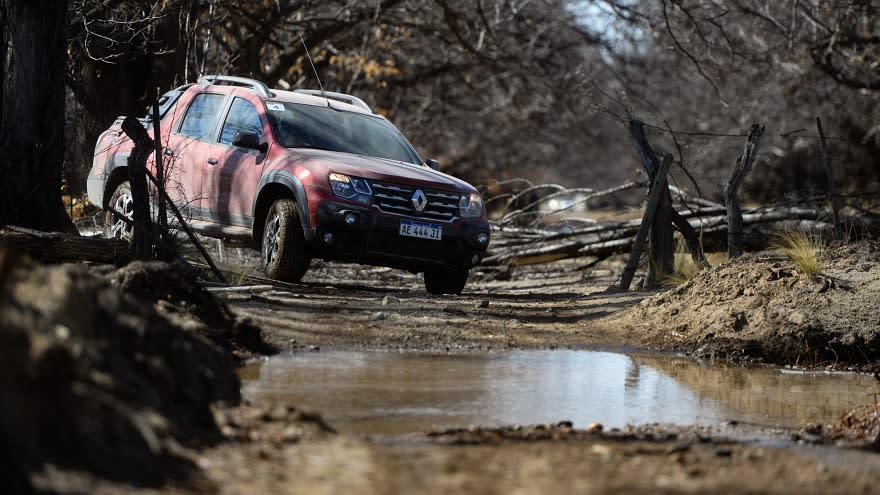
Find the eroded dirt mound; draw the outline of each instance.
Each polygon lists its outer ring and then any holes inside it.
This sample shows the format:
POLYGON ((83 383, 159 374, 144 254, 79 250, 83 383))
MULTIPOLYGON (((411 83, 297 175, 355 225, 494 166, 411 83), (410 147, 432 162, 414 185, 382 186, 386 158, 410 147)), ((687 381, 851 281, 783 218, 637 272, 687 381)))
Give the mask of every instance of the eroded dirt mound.
MULTIPOLYGON (((187 331, 152 305, 123 291, 83 267, 51 267, 25 262, 12 266, 5 262, 6 273, 0 281, 0 405, 0 439, 25 468, 34 468, 45 462, 87 469, 111 478, 149 482, 168 476, 183 476, 190 465, 175 454, 181 444, 208 444, 220 437, 210 405, 219 402, 236 403, 240 400, 239 383, 231 357, 207 339, 187 331)), ((165 272, 176 270, 166 265, 165 272)))
POLYGON ((236 317, 226 304, 196 284, 196 275, 180 266, 159 262, 142 262, 138 261, 107 273, 106 278, 110 283, 147 304, 154 304, 159 312, 187 330, 200 334, 231 353, 239 361, 257 355, 273 354, 277 350, 265 342, 258 327, 248 319, 236 317))
POLYGON ((812 366, 833 364, 871 368, 880 355, 880 244, 872 241, 833 249, 823 259, 823 274, 810 276, 800 273, 795 264, 784 257, 772 255, 744 257, 703 271, 690 281, 676 288, 648 298, 612 320, 612 324, 622 324, 641 332, 648 344, 666 348, 678 348, 701 356, 756 360, 776 363, 812 366))

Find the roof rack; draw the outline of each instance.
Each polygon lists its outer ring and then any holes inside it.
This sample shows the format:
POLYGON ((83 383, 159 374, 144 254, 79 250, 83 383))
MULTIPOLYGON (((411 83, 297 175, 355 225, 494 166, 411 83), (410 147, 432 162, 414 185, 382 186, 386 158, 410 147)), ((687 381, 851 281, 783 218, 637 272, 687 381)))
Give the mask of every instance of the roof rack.
POLYGON ((356 106, 365 110, 373 114, 371 107, 358 97, 351 95, 337 92, 323 91, 319 89, 296 89, 294 92, 327 98, 356 106))
POLYGON ((214 75, 206 75, 199 78, 198 82, 199 84, 208 85, 222 83, 233 83, 230 85, 238 85, 252 88, 261 98, 270 98, 276 96, 270 90, 267 85, 260 81, 254 79, 234 76, 214 75))

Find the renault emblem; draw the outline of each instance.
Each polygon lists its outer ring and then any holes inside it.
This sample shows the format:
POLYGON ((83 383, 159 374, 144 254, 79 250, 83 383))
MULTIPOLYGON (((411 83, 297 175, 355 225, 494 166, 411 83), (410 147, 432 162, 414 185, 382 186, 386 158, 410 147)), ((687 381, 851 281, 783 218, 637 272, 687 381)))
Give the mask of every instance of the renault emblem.
POLYGON ((416 189, 411 197, 411 201, 415 210, 420 213, 424 209, 427 204, 427 198, 424 192, 420 189, 416 189))

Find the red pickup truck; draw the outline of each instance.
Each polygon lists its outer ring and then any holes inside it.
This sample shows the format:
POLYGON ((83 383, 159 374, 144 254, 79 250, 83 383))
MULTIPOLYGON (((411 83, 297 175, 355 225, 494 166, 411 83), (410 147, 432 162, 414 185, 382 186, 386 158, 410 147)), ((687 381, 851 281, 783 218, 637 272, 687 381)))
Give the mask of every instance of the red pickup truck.
MULTIPOLYGON (((227 76, 207 76, 194 83, 167 92, 160 100, 161 135, 168 194, 196 230, 210 237, 242 241, 262 250, 262 267, 270 278, 295 282, 305 274, 312 258, 386 266, 424 273, 425 287, 430 294, 461 293, 470 269, 481 261, 489 243, 490 231, 480 194, 470 184, 437 171, 433 160, 424 161, 394 125, 352 95, 310 90, 287 91, 272 89, 256 80, 227 76)), ((89 201, 106 210, 104 235, 122 238, 131 234, 125 224, 114 217, 110 208, 130 216, 132 199, 126 166, 133 144, 121 131, 121 119, 99 137, 87 185, 89 201)), ((154 170, 153 158, 147 168, 154 170)))

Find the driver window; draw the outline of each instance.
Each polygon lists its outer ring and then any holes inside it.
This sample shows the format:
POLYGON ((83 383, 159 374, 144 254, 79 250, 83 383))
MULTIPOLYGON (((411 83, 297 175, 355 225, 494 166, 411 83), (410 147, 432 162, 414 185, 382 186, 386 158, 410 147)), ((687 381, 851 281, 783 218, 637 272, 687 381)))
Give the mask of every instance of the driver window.
POLYGON ((219 140, 221 144, 231 145, 232 140, 237 132, 244 131, 255 132, 262 137, 263 129, 259 114, 255 106, 246 100, 241 98, 235 98, 226 117, 219 140))

